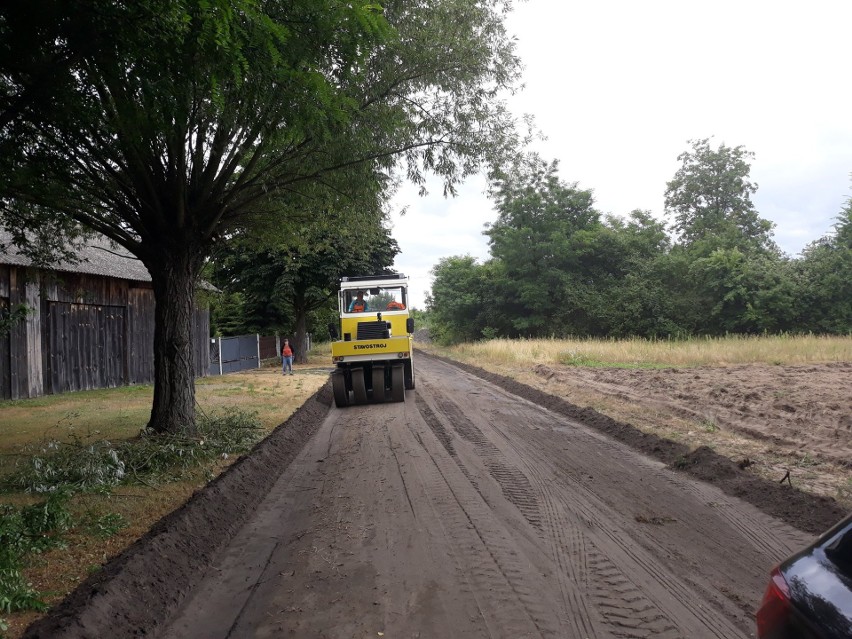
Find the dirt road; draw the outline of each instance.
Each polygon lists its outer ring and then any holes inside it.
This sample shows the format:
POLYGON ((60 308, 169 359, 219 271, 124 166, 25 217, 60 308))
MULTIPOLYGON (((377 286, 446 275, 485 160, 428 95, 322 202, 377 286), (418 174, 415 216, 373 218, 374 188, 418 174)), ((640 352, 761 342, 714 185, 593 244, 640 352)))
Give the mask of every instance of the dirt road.
POLYGON ((560 415, 543 409, 446 363, 422 356, 418 361, 417 391, 408 391, 406 403, 332 409, 316 433, 186 601, 163 634, 168 638, 187 637, 578 637, 736 638, 753 636, 753 614, 773 563, 808 541, 809 536, 708 485, 696 481, 560 415))

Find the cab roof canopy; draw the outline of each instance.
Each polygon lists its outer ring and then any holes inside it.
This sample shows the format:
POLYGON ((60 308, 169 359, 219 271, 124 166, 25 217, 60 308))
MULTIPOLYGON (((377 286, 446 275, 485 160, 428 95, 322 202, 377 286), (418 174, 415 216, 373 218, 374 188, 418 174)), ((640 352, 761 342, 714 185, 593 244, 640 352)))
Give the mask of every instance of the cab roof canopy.
POLYGON ((366 289, 376 287, 408 287, 408 279, 402 274, 398 273, 389 275, 380 275, 369 277, 345 277, 341 278, 341 291, 361 289, 366 289))
POLYGON ((405 275, 400 273, 395 273, 386 275, 343 277, 341 278, 341 282, 355 282, 372 281, 395 280, 406 279, 405 275))

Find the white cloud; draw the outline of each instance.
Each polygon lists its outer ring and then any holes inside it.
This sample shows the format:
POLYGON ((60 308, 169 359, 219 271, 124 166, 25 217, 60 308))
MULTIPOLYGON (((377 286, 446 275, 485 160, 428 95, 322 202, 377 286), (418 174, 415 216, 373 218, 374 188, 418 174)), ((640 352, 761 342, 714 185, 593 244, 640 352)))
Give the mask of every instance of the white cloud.
MULTIPOLYGON (((755 152, 751 176, 760 187, 754 201, 760 214, 776 223, 776 239, 786 252, 796 255, 806 244, 828 232, 849 194, 852 162, 852 88, 847 80, 852 41, 847 32, 852 20, 852 3, 824 0, 807 3, 774 0, 658 1, 598 0, 594 2, 532 0, 518 5, 507 26, 518 38, 518 52, 524 62, 526 89, 510 101, 517 113, 532 113, 548 140, 536 146, 545 158, 559 159, 561 179, 594 191, 598 209, 621 216, 636 208, 647 209, 662 218, 664 186, 678 168, 677 156, 688 148, 687 140, 706 137, 755 152)), ((420 306, 429 284, 428 271, 441 257, 460 254, 488 257, 481 226, 495 217, 492 206, 484 194, 484 180, 471 180, 454 200, 445 200, 437 187, 428 198, 419 198, 415 188, 402 188, 394 202, 410 209, 406 216, 395 219, 395 236, 403 249, 396 266, 412 273, 415 304, 420 306)))

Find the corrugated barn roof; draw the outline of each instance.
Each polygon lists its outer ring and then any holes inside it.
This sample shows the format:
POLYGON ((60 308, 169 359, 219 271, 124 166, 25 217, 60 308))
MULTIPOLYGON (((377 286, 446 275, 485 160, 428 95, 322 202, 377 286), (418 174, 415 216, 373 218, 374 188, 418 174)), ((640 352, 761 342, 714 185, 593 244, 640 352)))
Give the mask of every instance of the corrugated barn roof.
MULTIPOLYGON (((146 268, 139 260, 124 249, 102 236, 88 240, 78 253, 81 259, 79 263, 70 263, 61 261, 46 267, 56 271, 91 274, 130 280, 150 282, 151 278, 146 268)), ((10 244, 10 235, 5 231, 0 229, 0 264, 6 264, 22 266, 30 266, 32 263, 30 259, 20 254, 16 248, 10 244)))

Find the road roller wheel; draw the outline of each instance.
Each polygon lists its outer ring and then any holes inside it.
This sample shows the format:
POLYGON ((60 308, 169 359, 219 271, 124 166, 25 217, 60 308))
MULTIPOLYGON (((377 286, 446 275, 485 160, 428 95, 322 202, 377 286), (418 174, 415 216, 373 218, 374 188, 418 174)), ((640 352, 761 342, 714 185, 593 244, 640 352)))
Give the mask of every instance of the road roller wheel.
POLYGON ((349 395, 346 386, 345 376, 343 371, 339 369, 332 371, 332 382, 333 394, 336 406, 340 409, 349 405, 349 395))
POLYGON ((373 400, 375 402, 385 402, 385 371, 384 366, 374 364, 372 368, 372 378, 373 400))
POLYGON ((404 365, 405 381, 405 387, 407 390, 411 390, 415 389, 415 380, 414 373, 411 360, 407 360, 404 365))
POLYGON ((395 402, 403 402, 405 398, 404 395, 405 388, 404 383, 404 368, 402 364, 396 364, 392 366, 391 379, 391 388, 392 400, 395 402))
POLYGON ((364 377, 364 368, 353 368, 351 371, 352 386, 354 398, 354 403, 359 405, 367 403, 367 394, 364 377))

